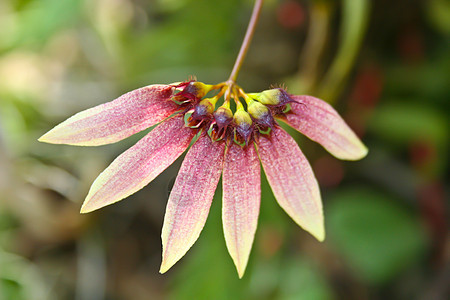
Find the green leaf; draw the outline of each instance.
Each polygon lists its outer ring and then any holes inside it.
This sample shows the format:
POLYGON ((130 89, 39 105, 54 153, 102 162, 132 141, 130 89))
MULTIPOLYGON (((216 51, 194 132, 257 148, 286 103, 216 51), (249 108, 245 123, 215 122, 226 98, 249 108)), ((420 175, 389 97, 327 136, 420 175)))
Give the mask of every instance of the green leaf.
POLYGON ((304 259, 291 258, 288 263, 290 264, 284 268, 283 279, 281 282, 280 293, 280 299, 289 300, 301 299, 304 300, 312 300, 331 299, 333 298, 331 289, 327 284, 325 280, 314 265, 311 264, 308 260, 304 259))
POLYGON ((329 202, 327 216, 328 240, 355 271, 355 276, 360 276, 369 283, 378 284, 386 282, 422 258, 425 248, 426 238, 418 217, 397 204, 396 200, 375 190, 358 188, 360 189, 350 189, 340 192, 333 197, 333 202, 329 202))
POLYGON ((34 299, 38 300, 45 299, 53 299, 51 294, 48 290, 48 287, 44 277, 36 267, 36 266, 24 258, 18 255, 5 252, 0 247, 0 299, 34 299))
MULTIPOLYGON (((131 34, 124 36, 123 51, 127 55, 123 57, 122 63, 127 75, 133 77, 137 74, 143 74, 147 81, 151 78, 172 81, 178 81, 194 74, 209 82, 215 80, 210 77, 215 77, 220 81, 227 74, 229 67, 240 45, 232 45, 235 37, 240 35, 242 30, 236 31, 236 22, 238 18, 237 11, 241 8, 241 13, 247 17, 251 12, 251 6, 245 6, 237 1, 216 1, 213 6, 209 0, 193 0, 180 3, 177 11, 173 11, 169 17, 151 27, 143 34, 138 36, 131 34)), ((245 28, 247 22, 240 24, 245 28)))
POLYGON ((71 26, 75 24, 81 13, 81 7, 82 1, 76 0, 43 0, 39 1, 33 1, 26 5, 23 10, 18 12, 18 26, 9 45, 0 45, 3 46, 13 48, 25 44, 34 44, 41 45, 49 40, 48 39, 58 31, 71 26))
POLYGON ((428 14, 429 20, 438 30, 445 34, 450 34, 450 2, 447 0, 430 0, 425 2, 428 14))
POLYGON ((347 78, 351 70, 362 43, 369 19, 370 5, 370 1, 366 0, 344 0, 342 3, 342 23, 340 33, 340 42, 338 51, 334 60, 330 68, 325 76, 319 89, 319 98, 325 99, 332 103, 343 87, 343 84, 347 78))
POLYGON ((22 286, 17 282, 16 281, 3 278, 0 278, 0 299, 15 299, 19 300, 21 299, 25 299, 23 292, 22 286))
POLYGON ((418 139, 422 139, 433 142, 438 146, 442 146, 446 144, 448 135, 447 129, 446 116, 442 113, 428 107, 424 104, 419 104, 408 102, 391 101, 387 100, 385 104, 377 108, 369 123, 369 129, 379 136, 394 144, 407 144, 418 139))

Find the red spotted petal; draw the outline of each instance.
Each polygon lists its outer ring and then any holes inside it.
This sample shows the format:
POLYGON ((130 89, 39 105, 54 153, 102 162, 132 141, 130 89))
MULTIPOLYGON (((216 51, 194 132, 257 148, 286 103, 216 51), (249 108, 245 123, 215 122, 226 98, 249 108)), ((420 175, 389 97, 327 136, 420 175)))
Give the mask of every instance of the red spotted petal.
POLYGON ((162 123, 149 133, 132 147, 114 160, 109 167, 102 172, 93 183, 80 212, 86 213, 116 202, 132 194, 141 189, 151 181, 170 165, 186 150, 194 136, 194 131, 184 126, 184 121, 182 116, 176 116, 162 123))
POLYGON ((309 96, 297 96, 293 95, 292 97, 296 102, 291 103, 291 113, 286 114, 286 120, 288 124, 312 140, 317 142, 333 155, 339 159, 350 160, 357 160, 366 156, 368 151, 365 146, 334 109, 334 108, 327 103, 317 98, 309 96))
POLYGON ((222 215, 225 238, 228 250, 235 264, 240 278, 244 274, 252 246, 257 226, 257 221, 259 212, 261 192, 260 189, 260 164, 253 144, 244 148, 232 142, 226 153, 223 172, 223 208, 222 215))
POLYGON ((325 238, 323 213, 320 193, 317 181, 307 160, 304 156, 294 139, 281 128, 275 127, 272 131, 270 136, 261 135, 257 144, 257 149, 266 175, 273 192, 279 204, 294 221, 320 241, 325 238))
POLYGON ((173 88, 168 85, 150 85, 130 92, 112 101, 86 110, 78 113, 58 125, 41 137, 38 141, 57 144, 64 144, 84 146, 97 146, 117 142, 154 125, 160 122, 174 113, 178 108, 176 104, 170 100, 173 94, 173 88))
POLYGON ((173 266, 180 259, 181 259, 197 239, 206 221, 214 193, 220 177, 223 165, 224 151, 225 147, 224 143, 212 142, 209 136, 203 135, 199 139, 191 148, 188 152, 183 162, 170 195, 167 206, 162 232, 162 238, 163 250, 162 261, 160 272, 163 273, 173 266))

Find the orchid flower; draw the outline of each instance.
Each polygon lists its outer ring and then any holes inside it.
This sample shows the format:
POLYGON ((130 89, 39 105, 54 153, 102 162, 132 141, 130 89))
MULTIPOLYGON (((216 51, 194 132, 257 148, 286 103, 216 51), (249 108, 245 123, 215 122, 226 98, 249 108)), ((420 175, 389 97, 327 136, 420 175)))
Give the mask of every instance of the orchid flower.
POLYGON ((323 211, 319 187, 310 165, 295 141, 277 122, 281 120, 322 146, 337 158, 347 160, 359 160, 367 154, 367 149, 334 109, 324 101, 310 96, 292 95, 282 88, 275 88, 256 93, 247 93, 234 82, 237 72, 233 72, 230 80, 213 85, 191 80, 182 83, 150 85, 130 92, 112 101, 83 111, 69 118, 42 136, 39 141, 48 143, 84 146, 98 146, 117 142, 152 126, 158 125, 133 146, 115 159, 97 178, 92 185, 81 209, 81 213, 88 213, 121 200, 143 188, 169 166, 193 144, 187 152, 169 197, 162 232, 162 262, 160 272, 164 273, 183 257, 197 239, 205 224, 215 191, 221 176, 223 183, 223 207, 222 214, 224 234, 228 250, 236 266, 240 278, 244 274, 256 231, 261 197, 260 179, 261 175, 260 161, 278 203, 296 223, 322 242, 325 237, 323 211))

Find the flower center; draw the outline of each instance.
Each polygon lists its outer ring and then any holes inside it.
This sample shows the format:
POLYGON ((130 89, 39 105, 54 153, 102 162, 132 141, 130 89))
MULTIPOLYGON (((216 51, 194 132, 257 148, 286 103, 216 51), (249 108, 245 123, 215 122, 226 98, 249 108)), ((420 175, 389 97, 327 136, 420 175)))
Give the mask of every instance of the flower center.
POLYGON ((284 89, 276 88, 258 93, 246 93, 236 83, 225 82, 214 85, 209 85, 196 81, 188 81, 181 83, 172 85, 175 89, 175 93, 171 100, 180 106, 186 125, 194 130, 207 132, 213 141, 232 141, 242 146, 245 146, 254 141, 255 137, 260 134, 270 134, 271 130, 276 124, 274 118, 282 116, 290 110, 289 103, 295 102, 284 89), (210 97, 205 97, 209 94, 215 94, 210 97))

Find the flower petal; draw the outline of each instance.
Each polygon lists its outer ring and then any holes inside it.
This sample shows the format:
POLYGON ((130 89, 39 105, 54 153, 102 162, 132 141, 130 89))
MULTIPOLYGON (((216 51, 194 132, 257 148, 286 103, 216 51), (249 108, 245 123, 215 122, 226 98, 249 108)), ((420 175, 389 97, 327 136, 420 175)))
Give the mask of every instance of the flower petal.
POLYGON ((261 135, 257 144, 257 149, 266 175, 273 192, 278 202, 290 217, 304 229, 309 232, 321 242, 325 238, 323 213, 320 193, 317 181, 309 164, 294 139, 279 127, 275 127, 269 136, 261 135))
POLYGON ((162 261, 160 273, 164 273, 170 268, 180 259, 181 259, 197 239, 206 221, 215 190, 221 175, 225 145, 224 143, 212 142, 208 135, 202 135, 188 152, 183 162, 170 195, 167 206, 162 232, 162 242, 163 248, 162 261))
POLYGON ((81 209, 81 213, 86 213, 116 202, 132 194, 141 189, 151 181, 170 165, 186 150, 194 136, 194 131, 184 126, 184 121, 182 116, 176 116, 162 123, 154 129, 132 147, 115 159, 108 168, 103 171, 97 178, 92 185, 81 209))
POLYGON ((160 122, 175 112, 178 108, 176 104, 170 100, 173 94, 173 88, 168 85, 150 85, 130 92, 112 101, 83 111, 76 114, 58 125, 41 137, 38 141, 57 144, 65 144, 83 146, 97 146, 116 142, 152 126, 160 122))
POLYGON ((257 226, 257 221, 259 212, 261 195, 260 184, 260 164, 255 149, 253 145, 243 148, 232 142, 225 156, 223 175, 223 208, 222 215, 225 238, 228 250, 236 266, 240 278, 243 276, 248 260, 252 246, 257 226))
POLYGON ((331 105, 317 98, 309 96, 301 96, 291 95, 292 99, 296 100, 298 103, 294 102, 290 103, 292 113, 288 113, 285 119, 289 125, 303 134, 312 140, 317 142, 333 155, 339 159, 348 160, 357 160, 367 156, 368 150, 356 135, 334 109, 331 105))

